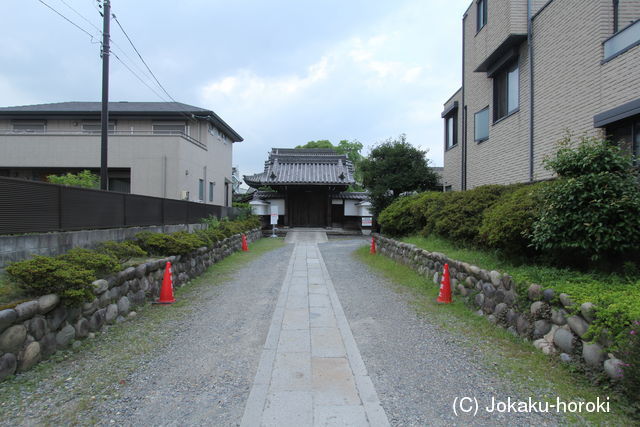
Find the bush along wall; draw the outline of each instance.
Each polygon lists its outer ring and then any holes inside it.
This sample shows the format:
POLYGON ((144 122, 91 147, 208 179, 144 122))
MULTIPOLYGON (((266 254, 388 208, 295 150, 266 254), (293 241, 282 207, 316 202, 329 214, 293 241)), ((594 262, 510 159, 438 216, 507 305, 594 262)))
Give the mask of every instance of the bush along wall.
POLYGON ((581 364, 591 371, 604 372, 612 379, 620 379, 626 364, 612 354, 604 351, 614 343, 605 334, 593 343, 588 338, 587 332, 595 317, 596 306, 588 302, 576 307, 567 294, 556 295, 552 289, 542 289, 538 284, 531 284, 525 289, 518 290, 512 278, 507 274, 484 270, 474 265, 447 258, 445 254, 423 250, 413 245, 374 234, 379 253, 411 268, 420 274, 433 279, 434 285, 439 286, 445 262, 449 265, 452 291, 463 298, 477 310, 477 314, 484 316, 492 323, 508 329, 513 334, 532 341, 535 347, 547 355, 556 354, 565 362, 572 361, 581 364))
MULTIPOLYGON (((171 261, 174 287, 180 287, 193 278, 202 274, 208 267, 235 252, 241 250, 241 233, 216 242, 209 247, 201 247, 187 254, 172 256, 148 262, 120 271, 105 278, 93 281, 91 288, 93 299, 75 307, 63 304, 59 295, 49 294, 0 311, 0 381, 17 372, 26 371, 58 350, 79 345, 81 340, 99 331, 106 325, 123 322, 128 318, 136 316, 134 309, 158 298, 166 264, 171 261)), ((246 233, 247 241, 255 241, 261 237, 261 231, 257 228, 246 233)))

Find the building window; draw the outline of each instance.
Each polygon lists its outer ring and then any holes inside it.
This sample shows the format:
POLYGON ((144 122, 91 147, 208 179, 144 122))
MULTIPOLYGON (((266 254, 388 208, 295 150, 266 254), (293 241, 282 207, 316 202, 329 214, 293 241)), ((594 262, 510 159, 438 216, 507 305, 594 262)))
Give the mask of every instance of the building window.
POLYGON ((214 196, 214 182, 209 182, 209 202, 213 202, 214 196))
POLYGON ((18 133, 45 133, 45 122, 13 122, 13 132, 18 133))
POLYGON ((496 121, 518 110, 519 106, 519 65, 517 60, 494 75, 493 82, 494 107, 493 109, 494 115, 493 119, 496 121))
POLYGON ((477 30, 478 32, 486 25, 487 21, 487 0, 477 0, 477 30))
POLYGON ((487 140, 489 137, 489 108, 487 107, 482 110, 476 113, 474 117, 474 140, 477 142, 481 142, 487 140))
POLYGON ((225 182, 224 190, 225 188, 224 206, 229 206, 229 191, 230 189, 229 182, 225 182))
MULTIPOLYGON (((100 122, 84 122, 82 125, 82 132, 90 134, 101 134, 102 126, 100 122)), ((112 135, 115 131, 115 122, 109 122, 108 127, 108 133, 112 135)))
POLYGON ((153 134, 168 135, 166 134, 173 135, 177 135, 186 134, 186 127, 184 123, 153 123, 153 134))
POLYGON ((204 181, 203 179, 199 179, 199 190, 198 195, 199 193, 198 200, 200 201, 204 201, 205 197, 205 186, 204 181))
POLYGON ((445 117, 445 151, 457 145, 457 111, 454 111, 445 117))
POLYGON ((638 156, 640 156, 640 118, 636 117, 636 118, 620 123, 616 123, 609 126, 606 129, 607 138, 612 141, 618 144, 633 155, 635 159, 636 165, 638 161, 638 156))

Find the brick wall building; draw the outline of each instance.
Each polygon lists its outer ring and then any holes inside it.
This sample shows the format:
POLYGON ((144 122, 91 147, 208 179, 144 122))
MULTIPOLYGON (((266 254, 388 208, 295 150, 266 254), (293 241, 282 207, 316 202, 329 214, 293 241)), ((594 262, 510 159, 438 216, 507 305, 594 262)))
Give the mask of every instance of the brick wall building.
POLYGON ((445 129, 444 179, 446 188, 454 190, 468 189, 485 184, 503 184, 540 180, 552 176, 541 164, 544 157, 554 152, 557 142, 567 134, 605 136, 621 143, 638 155, 640 148, 640 12, 640 0, 473 0, 463 18, 463 57, 462 86, 444 105, 443 117, 445 129))

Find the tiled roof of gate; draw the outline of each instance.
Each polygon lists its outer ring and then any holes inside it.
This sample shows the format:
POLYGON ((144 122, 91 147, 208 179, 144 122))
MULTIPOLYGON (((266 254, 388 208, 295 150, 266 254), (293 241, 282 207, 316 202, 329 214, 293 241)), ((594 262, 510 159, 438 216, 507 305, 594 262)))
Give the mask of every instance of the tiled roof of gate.
POLYGON ((250 186, 255 187, 274 185, 343 185, 347 186, 355 183, 353 166, 346 156, 329 149, 291 149, 273 148, 265 165, 264 172, 244 177, 245 182, 250 186))

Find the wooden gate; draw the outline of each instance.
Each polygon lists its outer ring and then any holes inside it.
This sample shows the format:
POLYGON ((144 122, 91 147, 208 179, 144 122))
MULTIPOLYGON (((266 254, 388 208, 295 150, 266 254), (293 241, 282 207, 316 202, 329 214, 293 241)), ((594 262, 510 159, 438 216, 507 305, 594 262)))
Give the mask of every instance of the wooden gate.
POLYGON ((290 225, 296 227, 325 227, 326 225, 328 194, 326 190, 313 190, 309 190, 291 191, 289 195, 289 199, 290 225))

